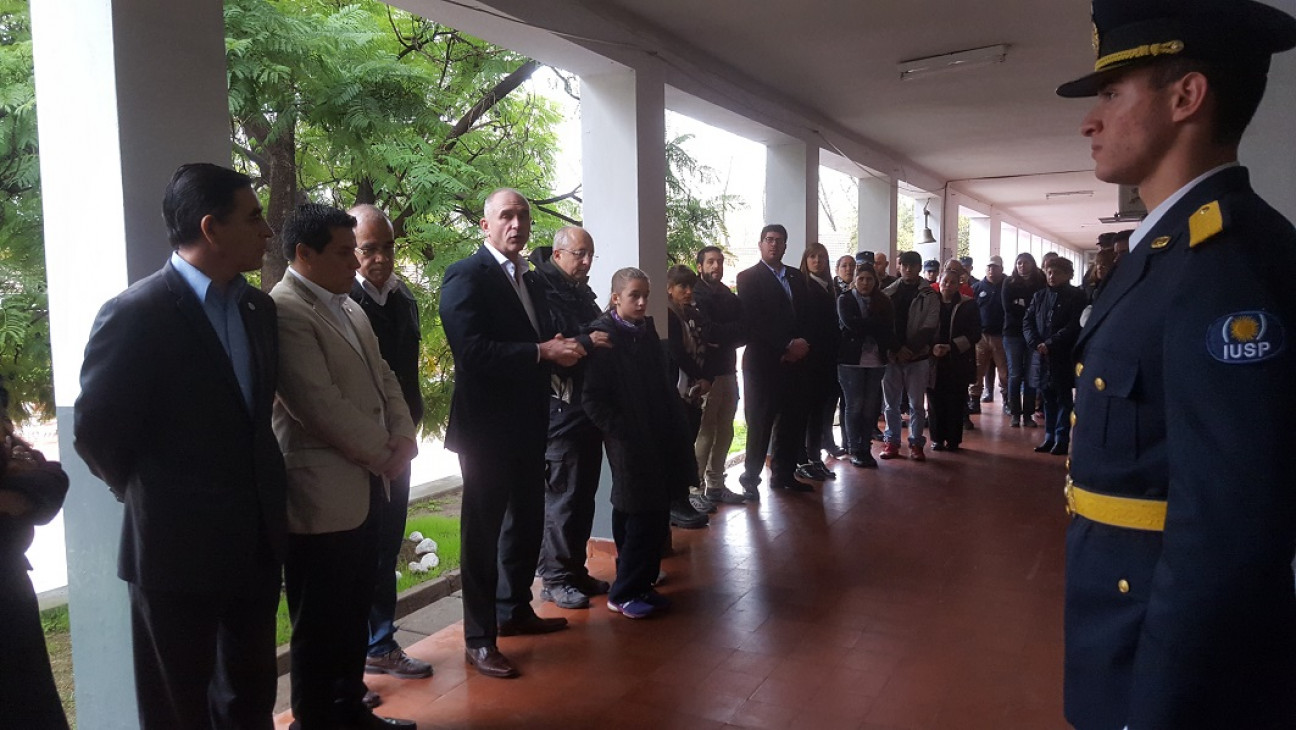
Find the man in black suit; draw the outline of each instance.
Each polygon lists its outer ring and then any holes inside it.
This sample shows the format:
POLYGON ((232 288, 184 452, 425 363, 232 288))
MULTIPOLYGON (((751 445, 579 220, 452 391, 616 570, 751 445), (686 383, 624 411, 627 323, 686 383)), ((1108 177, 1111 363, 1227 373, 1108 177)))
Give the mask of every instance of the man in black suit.
POLYGON ((758 501, 760 476, 772 438, 771 487, 798 491, 812 491, 810 486, 794 479, 799 447, 803 444, 808 408, 804 387, 804 359, 811 348, 804 337, 803 306, 806 295, 806 283, 801 271, 783 264, 782 260, 787 248, 787 231, 782 225, 772 224, 762 229, 759 247, 762 261, 738 274, 737 289, 747 327, 748 341, 743 360, 745 413, 748 429, 744 472, 740 479, 746 499, 758 501))
POLYGON ((466 657, 484 676, 515 677, 519 673, 496 648, 496 636, 552 632, 566 627, 566 618, 539 618, 530 606, 532 581, 538 561, 544 518, 545 460, 551 365, 570 367, 587 353, 578 342, 554 333, 541 283, 520 256, 531 235, 530 203, 516 190, 500 189, 487 196, 481 225, 487 241, 476 253, 448 267, 441 288, 440 317, 455 360, 455 383, 445 445, 459 454, 463 483, 461 549, 466 657))
POLYGON ((285 539, 285 466, 271 427, 271 407, 277 384, 276 308, 271 298, 248 284, 239 273, 260 267, 267 240, 273 235, 247 176, 219 166, 199 163, 180 166, 165 191, 163 212, 174 253, 162 269, 128 288, 101 308, 87 345, 75 413, 75 447, 89 467, 125 504, 118 572, 129 585, 135 679, 141 728, 270 728, 276 688, 275 617, 285 539))

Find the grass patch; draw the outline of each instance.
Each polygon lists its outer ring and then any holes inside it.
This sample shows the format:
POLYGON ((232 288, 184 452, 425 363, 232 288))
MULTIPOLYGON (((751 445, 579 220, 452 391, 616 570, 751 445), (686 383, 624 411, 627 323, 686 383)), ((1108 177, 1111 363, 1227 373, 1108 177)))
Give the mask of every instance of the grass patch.
MULTIPOLYGON (((415 531, 421 532, 425 538, 431 538, 437 543, 440 562, 437 568, 422 574, 412 573, 408 567, 408 563, 415 560, 414 553, 415 544, 407 540, 402 545, 401 553, 398 557, 397 566, 400 576, 397 580, 397 593, 440 576, 447 571, 457 568, 460 563, 460 538, 458 518, 426 513, 421 508, 430 503, 425 503, 407 519, 405 532, 406 536, 415 531)), ((291 622, 285 597, 281 595, 276 617, 276 645, 287 644, 291 636, 291 622)))
POLYGON ((67 604, 46 609, 40 612, 40 618, 45 637, 56 686, 58 690, 65 714, 72 729, 76 727, 75 687, 73 674, 69 614, 67 604))
POLYGON ((745 421, 739 420, 735 420, 734 427, 734 437, 731 445, 729 449, 729 454, 741 453, 745 451, 746 447, 747 433, 747 427, 745 421))

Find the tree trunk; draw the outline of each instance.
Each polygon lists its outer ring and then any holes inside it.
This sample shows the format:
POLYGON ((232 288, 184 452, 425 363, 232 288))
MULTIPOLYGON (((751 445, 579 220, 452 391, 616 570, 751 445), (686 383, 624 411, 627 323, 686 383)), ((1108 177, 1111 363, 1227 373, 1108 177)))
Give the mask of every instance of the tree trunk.
POLYGON ((298 194, 295 155, 295 134, 292 125, 287 126, 266 143, 265 154, 270 162, 269 179, 269 198, 265 218, 275 233, 267 247, 261 273, 261 288, 267 292, 284 277, 287 265, 280 236, 284 224, 293 211, 298 201, 298 194))

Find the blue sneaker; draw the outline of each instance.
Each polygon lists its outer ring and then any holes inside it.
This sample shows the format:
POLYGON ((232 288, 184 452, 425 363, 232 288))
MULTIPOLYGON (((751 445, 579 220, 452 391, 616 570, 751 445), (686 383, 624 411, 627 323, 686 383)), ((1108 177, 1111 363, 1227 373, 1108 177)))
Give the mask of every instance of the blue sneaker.
POLYGON ((618 603, 609 600, 607 604, 609 610, 631 619, 641 619, 649 617, 655 610, 654 606, 641 598, 636 598, 626 602, 618 603))

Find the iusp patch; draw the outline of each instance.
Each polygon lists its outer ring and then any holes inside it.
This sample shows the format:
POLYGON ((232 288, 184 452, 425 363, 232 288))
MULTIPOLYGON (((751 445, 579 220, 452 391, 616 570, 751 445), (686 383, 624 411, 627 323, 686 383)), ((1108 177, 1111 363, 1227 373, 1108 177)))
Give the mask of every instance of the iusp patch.
POLYGON ((1207 334, 1207 344, 1210 354, 1220 362, 1228 364, 1248 364, 1262 362, 1278 355, 1285 348, 1285 331, 1281 322, 1271 314, 1261 311, 1247 311, 1231 314, 1221 318, 1210 327, 1207 334))

